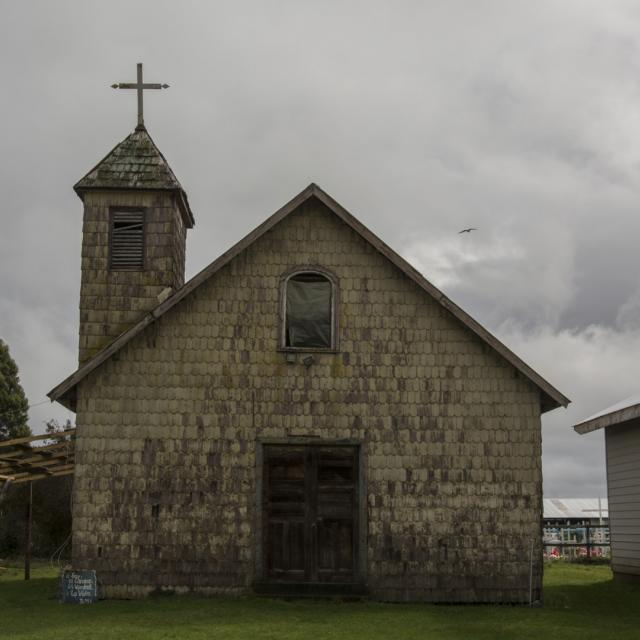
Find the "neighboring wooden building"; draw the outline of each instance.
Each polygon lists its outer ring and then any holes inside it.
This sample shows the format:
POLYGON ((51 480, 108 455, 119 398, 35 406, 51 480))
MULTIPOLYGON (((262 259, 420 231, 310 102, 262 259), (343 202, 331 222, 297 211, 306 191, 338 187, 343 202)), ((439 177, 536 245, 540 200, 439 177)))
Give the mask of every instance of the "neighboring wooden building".
POLYGON ((374 598, 396 601, 527 602, 540 597, 542 568, 541 413, 568 404, 567 399, 436 288, 319 187, 312 184, 187 283, 183 284, 186 230, 194 224, 185 193, 145 129, 141 126, 75 186, 84 206, 79 369, 49 393, 51 397, 77 413, 76 468, 74 487, 73 566, 96 569, 108 597, 138 597, 155 590, 239 593, 249 590, 368 591, 374 598))
POLYGON ((597 414, 575 425, 574 429, 581 435, 605 428, 605 435, 609 518, 612 564, 613 575, 618 579, 640 582, 640 395, 637 395, 608 408, 597 414))

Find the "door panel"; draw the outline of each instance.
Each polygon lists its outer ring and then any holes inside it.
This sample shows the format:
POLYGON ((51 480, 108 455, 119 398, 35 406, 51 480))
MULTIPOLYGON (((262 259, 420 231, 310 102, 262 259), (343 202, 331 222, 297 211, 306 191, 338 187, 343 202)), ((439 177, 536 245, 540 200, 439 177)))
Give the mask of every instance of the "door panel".
POLYGON ((320 446, 266 445, 264 449, 264 474, 263 495, 265 532, 264 547, 266 577, 276 580, 315 582, 353 582, 356 575, 358 507, 357 495, 358 477, 358 465, 357 448, 352 446, 320 446))
POLYGON ((357 537, 356 525, 357 503, 357 453, 354 447, 319 447, 317 470, 318 481, 316 502, 317 506, 317 531, 318 547, 317 569, 319 581, 352 581, 355 570, 355 545, 357 537))
POLYGON ((266 545, 267 575, 285 579, 304 579, 306 571, 305 558, 305 548, 308 543, 306 530, 307 508, 305 485, 305 448, 283 447, 274 448, 268 447, 265 452, 265 484, 268 489, 265 503, 266 515, 266 545))

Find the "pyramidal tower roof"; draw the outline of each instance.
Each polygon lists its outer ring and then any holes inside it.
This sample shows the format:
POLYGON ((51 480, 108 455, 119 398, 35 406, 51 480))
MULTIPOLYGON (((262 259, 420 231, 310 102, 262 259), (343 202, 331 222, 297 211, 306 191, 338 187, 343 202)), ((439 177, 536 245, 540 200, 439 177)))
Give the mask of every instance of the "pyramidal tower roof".
POLYGON ((186 227, 191 228, 194 224, 194 217, 189 205, 186 193, 162 154, 143 125, 138 125, 135 130, 109 152, 102 160, 74 185, 74 189, 81 198, 84 192, 91 190, 163 190, 176 192, 179 198, 180 207, 186 227))

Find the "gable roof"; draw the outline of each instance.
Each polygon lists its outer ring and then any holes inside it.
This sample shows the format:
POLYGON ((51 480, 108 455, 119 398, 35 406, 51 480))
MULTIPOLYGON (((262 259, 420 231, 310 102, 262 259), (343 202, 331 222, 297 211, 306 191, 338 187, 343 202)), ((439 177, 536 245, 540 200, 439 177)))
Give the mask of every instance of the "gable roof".
POLYGON ((194 224, 194 218, 185 192, 163 155, 155 144, 144 126, 139 125, 136 129, 110 151, 102 160, 74 185, 74 189, 81 198, 83 193, 89 190, 160 190, 176 192, 179 196, 179 202, 185 225, 190 229, 194 224))
POLYGON ((285 205, 181 287, 168 298, 148 313, 136 324, 122 334, 47 394, 52 401, 57 401, 73 410, 73 399, 70 395, 81 380, 117 352, 132 339, 201 285, 246 248, 294 211, 307 200, 316 198, 420 287, 482 340, 490 346, 541 390, 541 407, 543 412, 562 406, 566 407, 571 401, 537 373, 487 330, 448 298, 405 260, 318 186, 312 183, 285 205))
POLYGON ((573 426, 574 430, 580 434, 588 433, 603 428, 609 427, 640 418, 640 392, 603 410, 587 418, 573 426))

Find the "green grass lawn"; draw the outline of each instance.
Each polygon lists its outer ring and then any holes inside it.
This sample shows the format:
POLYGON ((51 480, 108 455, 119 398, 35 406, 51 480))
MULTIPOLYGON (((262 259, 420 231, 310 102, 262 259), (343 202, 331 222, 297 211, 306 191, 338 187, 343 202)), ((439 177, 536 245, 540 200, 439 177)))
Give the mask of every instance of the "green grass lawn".
POLYGON ((96 640, 107 638, 199 639, 276 638, 317 640, 350 638, 405 640, 417 639, 426 640, 455 639, 474 640, 505 638, 548 640, 640 639, 640 587, 613 583, 608 566, 557 564, 547 567, 545 575, 545 605, 539 609, 517 606, 484 606, 401 605, 360 602, 287 601, 256 598, 227 598, 163 597, 137 601, 103 601, 93 605, 63 605, 56 601, 57 572, 45 566, 34 568, 32 581, 24 582, 19 568, 0 570, 0 638, 21 639, 42 638, 96 640))

